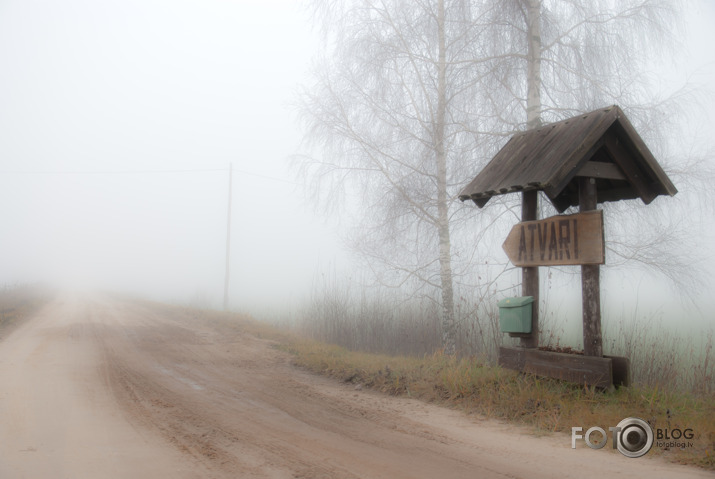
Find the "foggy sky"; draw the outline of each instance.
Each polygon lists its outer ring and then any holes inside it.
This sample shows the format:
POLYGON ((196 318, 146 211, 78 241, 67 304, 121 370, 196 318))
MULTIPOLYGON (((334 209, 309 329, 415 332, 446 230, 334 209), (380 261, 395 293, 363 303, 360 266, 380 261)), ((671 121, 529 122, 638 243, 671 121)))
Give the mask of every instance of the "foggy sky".
MULTIPOLYGON (((235 307, 300 299, 317 270, 349 262, 340 246, 336 227, 315 214, 289 166, 288 157, 298 151, 301 133, 289 106, 298 84, 308 82, 307 72, 319 39, 297 2, 288 0, 214 1, 5 0, 0 3, 0 151, 0 285, 29 281, 51 281, 85 287, 98 287, 143 292, 165 299, 205 299, 220 305, 223 290, 229 162, 234 167, 231 257, 231 304, 235 307)), ((688 42, 685 68, 673 68, 662 76, 665 90, 688 80, 698 84, 715 84, 715 8, 711 2, 691 15, 688 42)))
POLYGON ((229 163, 233 161, 232 303, 304 289, 304 276, 336 255, 332 232, 304 203, 285 159, 296 151, 300 137, 289 107, 297 83, 302 81, 315 47, 310 24, 293 1, 196 2, 152 1, 18 1, 0 3, 0 61, 5 72, 0 80, 0 216, 0 285, 20 281, 51 280, 74 285, 127 289, 180 297, 198 295, 220 300, 223 289, 229 163))

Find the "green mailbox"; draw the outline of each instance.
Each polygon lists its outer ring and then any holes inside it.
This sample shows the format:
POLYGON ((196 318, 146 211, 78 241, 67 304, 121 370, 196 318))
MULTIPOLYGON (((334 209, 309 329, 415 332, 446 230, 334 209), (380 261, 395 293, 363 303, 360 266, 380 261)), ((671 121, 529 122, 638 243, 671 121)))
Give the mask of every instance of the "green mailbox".
POLYGON ((534 300, 532 296, 525 296, 523 297, 516 297, 506 298, 498 302, 500 325, 501 331, 505 333, 531 333, 532 305, 534 300))

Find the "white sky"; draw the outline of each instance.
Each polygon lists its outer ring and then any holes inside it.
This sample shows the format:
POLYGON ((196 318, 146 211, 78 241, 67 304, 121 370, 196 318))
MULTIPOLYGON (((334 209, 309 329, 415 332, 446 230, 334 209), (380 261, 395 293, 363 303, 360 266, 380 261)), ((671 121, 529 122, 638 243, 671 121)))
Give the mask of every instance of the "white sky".
POLYGON ((293 1, 192 1, 2 0, 0 8, 0 120, 0 283, 50 279, 82 285, 126 288, 177 297, 198 295, 221 301, 223 289, 228 172, 77 174, 52 174, 31 172, 90 172, 216 169, 225 170, 234 162, 231 303, 303 293, 307 281, 319 265, 332 260, 337 253, 333 234, 304 202, 286 160, 296 151, 300 136, 289 106, 298 83, 304 80, 315 43, 307 17, 293 1))
MULTIPOLYGON (((191 300, 199 296, 219 303, 223 293, 228 164, 234 162, 231 296, 234 307, 301 299, 316 270, 344 261, 335 230, 312 212, 288 167, 288 157, 296 152, 301 134, 290 107, 297 85, 303 81, 318 40, 297 1, 283 0, 113 0, 0 0, 0 194, 0 285, 21 281, 45 280, 146 292, 162 298, 191 300), (220 171, 158 173, 154 170, 195 170, 200 169, 220 171)), ((701 45, 689 48, 688 66, 675 72, 697 83, 715 85, 715 2, 703 2, 688 31, 701 45)))

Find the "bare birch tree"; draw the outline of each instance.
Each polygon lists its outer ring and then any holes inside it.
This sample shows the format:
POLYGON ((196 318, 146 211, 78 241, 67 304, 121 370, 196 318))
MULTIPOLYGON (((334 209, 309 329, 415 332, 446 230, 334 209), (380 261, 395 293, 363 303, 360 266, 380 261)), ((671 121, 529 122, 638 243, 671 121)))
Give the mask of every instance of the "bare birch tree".
POLYGON ((417 294, 434 298, 441 306, 444 350, 455 353, 455 285, 479 257, 489 257, 490 253, 476 248, 478 235, 485 234, 503 209, 493 208, 478 212, 455 202, 457 192, 514 132, 617 102, 638 119, 654 109, 642 71, 649 53, 668 38, 677 9, 672 2, 655 0, 589 1, 503 0, 314 0, 316 18, 325 26, 326 54, 316 60, 314 84, 300 92, 299 109, 306 126, 306 138, 318 155, 302 157, 301 165, 324 202, 337 202, 344 193, 351 198, 356 219, 350 242, 384 285, 408 287, 417 294))
POLYGON ((318 65, 317 84, 303 92, 301 110, 308 125, 308 136, 322 148, 322 157, 304 163, 315 178, 328 181, 327 190, 332 193, 354 186, 362 216, 352 238, 352 246, 365 257, 382 283, 396 286, 409 284, 414 290, 440 302, 444 350, 451 355, 455 348, 453 227, 459 216, 454 199, 457 184, 470 172, 475 129, 479 128, 475 92, 480 78, 480 22, 476 18, 470 2, 465 0, 428 0, 420 1, 372 1, 316 2, 330 30, 329 38, 333 43, 333 53, 318 65))

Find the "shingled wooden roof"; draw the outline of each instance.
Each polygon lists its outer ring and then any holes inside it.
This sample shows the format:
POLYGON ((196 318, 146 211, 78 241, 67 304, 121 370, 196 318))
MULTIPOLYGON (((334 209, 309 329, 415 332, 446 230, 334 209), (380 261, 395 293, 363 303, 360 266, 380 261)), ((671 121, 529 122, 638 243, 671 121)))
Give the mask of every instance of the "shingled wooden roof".
POLYGON ((598 202, 640 198, 647 205, 658 195, 675 195, 677 190, 619 107, 612 106, 514 135, 477 176, 460 192, 459 197, 462 201, 471 199, 481 208, 495 195, 528 190, 542 190, 560 212, 578 204, 578 176, 596 177, 598 202))

